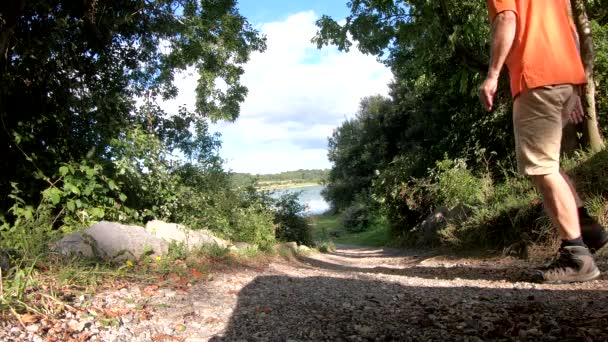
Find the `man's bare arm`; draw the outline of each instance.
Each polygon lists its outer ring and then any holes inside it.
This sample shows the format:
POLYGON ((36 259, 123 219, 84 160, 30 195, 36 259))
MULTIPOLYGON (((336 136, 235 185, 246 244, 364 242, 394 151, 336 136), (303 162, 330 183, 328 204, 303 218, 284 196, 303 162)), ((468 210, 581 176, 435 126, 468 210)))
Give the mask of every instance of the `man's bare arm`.
POLYGON ((499 75, 512 48, 515 37, 517 27, 516 14, 511 11, 506 11, 498 14, 493 21, 492 26, 492 44, 490 65, 488 73, 488 76, 498 78, 499 75))
POLYGON ((484 105, 488 111, 492 110, 494 97, 496 92, 500 73, 512 48, 517 28, 517 18, 515 13, 511 11, 505 11, 498 14, 493 20, 491 58, 487 77, 480 89, 480 96, 484 105))

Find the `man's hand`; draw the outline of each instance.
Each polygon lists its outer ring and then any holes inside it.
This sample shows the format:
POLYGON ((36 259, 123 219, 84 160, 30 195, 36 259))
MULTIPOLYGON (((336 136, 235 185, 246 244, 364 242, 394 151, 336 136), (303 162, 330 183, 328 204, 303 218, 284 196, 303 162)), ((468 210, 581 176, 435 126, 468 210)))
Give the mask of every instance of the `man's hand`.
POLYGON ((494 99, 498 86, 498 77, 494 77, 489 75, 483 83, 480 88, 480 94, 479 92, 480 99, 485 108, 488 112, 493 109, 494 99))
POLYGON ((570 121, 574 124, 578 124, 584 121, 585 116, 580 96, 576 95, 576 103, 574 108, 570 114, 570 121))

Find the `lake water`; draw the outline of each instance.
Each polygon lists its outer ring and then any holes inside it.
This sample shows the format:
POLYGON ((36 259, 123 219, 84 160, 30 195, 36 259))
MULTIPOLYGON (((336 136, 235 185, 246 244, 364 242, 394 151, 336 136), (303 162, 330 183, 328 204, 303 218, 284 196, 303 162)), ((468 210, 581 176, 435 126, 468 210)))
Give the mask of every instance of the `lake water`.
POLYGON ((322 186, 311 186, 309 187, 291 188, 278 190, 274 191, 273 197, 277 198, 284 194, 289 193, 299 193, 298 199, 300 203, 306 206, 305 215, 316 215, 321 214, 330 209, 329 204, 325 201, 321 195, 321 191, 326 187, 322 186))

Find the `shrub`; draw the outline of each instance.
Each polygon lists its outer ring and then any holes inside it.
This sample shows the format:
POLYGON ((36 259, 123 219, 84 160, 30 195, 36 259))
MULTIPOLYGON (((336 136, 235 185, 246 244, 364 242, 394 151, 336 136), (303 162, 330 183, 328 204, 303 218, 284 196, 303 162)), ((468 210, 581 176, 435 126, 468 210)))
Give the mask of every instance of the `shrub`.
POLYGON ((235 240, 258 245, 262 249, 267 249, 275 242, 275 228, 273 222, 274 217, 271 211, 261 203, 255 202, 245 207, 238 208, 232 212, 232 216, 230 220, 230 237, 235 240))
POLYGON ((312 245, 312 232, 309 226, 306 218, 302 216, 303 213, 306 208, 298 200, 299 193, 294 193, 290 194, 285 194, 280 197, 275 204, 276 211, 274 221, 276 225, 276 239, 283 241, 294 241, 301 245, 312 245))
POLYGON ((436 168, 429 174, 432 181, 430 185, 430 189, 434 196, 435 200, 435 207, 442 206, 453 208, 459 205, 464 205, 473 207, 486 202, 486 198, 491 190, 491 179, 489 175, 477 178, 467 166, 465 159, 457 159, 453 160, 445 159, 436 163, 436 168))
POLYGON ((356 203, 347 208, 342 214, 341 218, 343 227, 350 233, 356 233, 365 231, 369 227, 370 221, 370 212, 369 207, 365 205, 360 203, 356 203))

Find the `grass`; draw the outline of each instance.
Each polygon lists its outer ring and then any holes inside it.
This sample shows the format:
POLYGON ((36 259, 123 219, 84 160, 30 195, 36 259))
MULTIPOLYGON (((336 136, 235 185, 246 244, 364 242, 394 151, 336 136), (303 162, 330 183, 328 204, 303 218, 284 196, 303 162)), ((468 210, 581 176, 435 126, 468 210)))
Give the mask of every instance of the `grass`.
MULTIPOLYGON (((44 254, 34 258, 22 257, 17 265, 11 269, 11 273, 0 278, 0 320, 8 320, 26 326, 34 316, 36 321, 43 319, 51 320, 63 317, 68 310, 74 313, 87 309, 88 302, 81 302, 76 299, 83 295, 87 297, 105 289, 123 288, 138 285, 149 285, 179 287, 186 288, 185 284, 213 280, 212 272, 218 272, 237 267, 256 267, 268 260, 267 254, 261 251, 255 246, 234 252, 226 248, 208 247, 187 251, 183 245, 172 244, 166 256, 146 256, 136 261, 128 261, 118 264, 77 257, 66 257, 55 254, 44 254)), ((100 320, 111 317, 99 317, 100 320)))
POLYGON ((329 241, 333 232, 342 232, 343 230, 341 223, 339 219, 339 215, 324 214, 310 217, 311 223, 313 240, 318 242, 329 241))
POLYGON ((378 247, 387 245, 391 242, 391 238, 388 224, 385 218, 380 217, 373 220, 369 228, 365 231, 358 233, 348 233, 341 235, 335 239, 335 243, 343 244, 367 246, 378 247))
MULTIPOLYGON (((435 236, 427 237, 418 231, 403 235, 402 245, 417 246, 425 245, 432 246, 441 245, 455 250, 486 249, 498 251, 523 242, 528 247, 541 247, 554 245, 559 237, 543 209, 541 196, 527 177, 518 176, 513 172, 505 173, 506 179, 500 182, 492 183, 484 190, 484 199, 476 203, 467 203, 473 211, 463 219, 454 218, 436 232, 435 236)), ((575 156, 563 159, 562 168, 569 174, 576 184, 577 190, 589 212, 603 224, 608 222, 607 212, 608 204, 608 172, 605 166, 608 162, 608 150, 594 154, 579 151, 575 156)), ((470 191, 470 186, 461 180, 461 176, 448 179, 450 187, 456 195, 470 191)))
POLYGON ((388 224, 385 219, 381 217, 373 220, 370 226, 366 231, 358 233, 351 233, 347 232, 342 225, 339 215, 325 214, 311 217, 311 222, 313 234, 313 238, 322 249, 327 249, 334 243, 375 247, 387 245, 391 240, 388 224))

